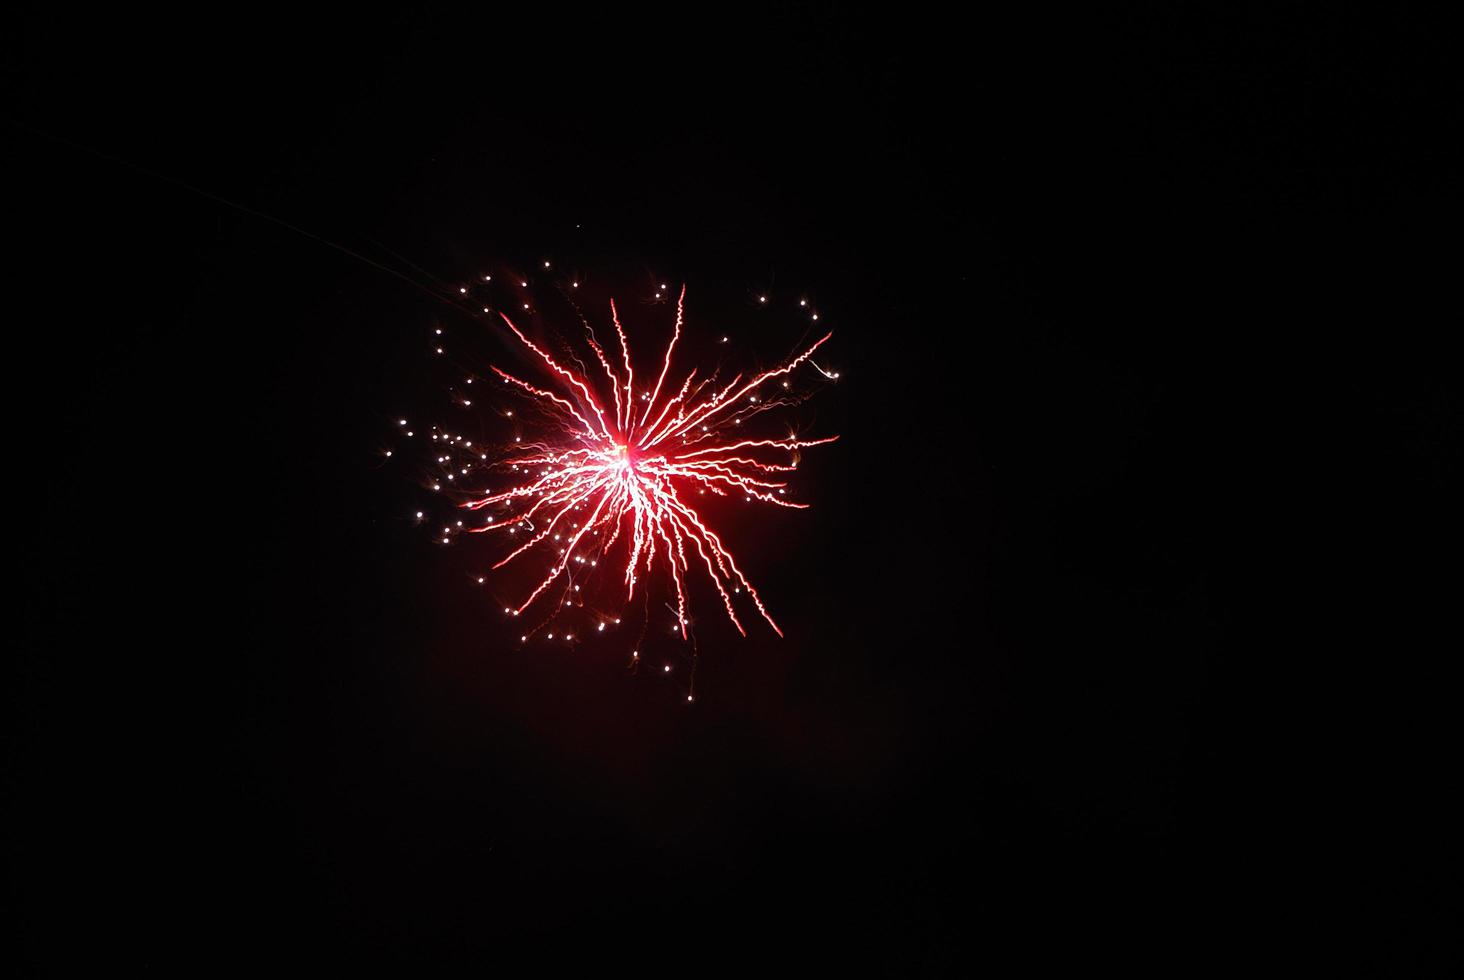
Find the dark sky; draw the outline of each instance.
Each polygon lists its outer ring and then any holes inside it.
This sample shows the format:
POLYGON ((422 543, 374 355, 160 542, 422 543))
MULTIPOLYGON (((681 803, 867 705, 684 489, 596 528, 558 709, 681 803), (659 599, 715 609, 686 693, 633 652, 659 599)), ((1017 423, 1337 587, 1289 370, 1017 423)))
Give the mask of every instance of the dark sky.
MULTIPOLYGON (((1444 527, 1458 495, 1458 403, 1448 342, 1457 328, 1457 78, 1437 24, 1341 20, 1324 9, 1269 15, 954 18, 948 11, 544 12, 486 7, 468 15, 239 9, 180 15, 21 15, 6 49, 12 500, 24 612, 10 660, 7 769, 11 950, 35 974, 98 954, 125 971, 219 965, 637 964, 654 971, 740 965, 899 975, 969 975, 1005 955, 1240 960, 1281 938, 1336 947, 1341 910, 1367 922, 1385 964, 1418 950, 1386 910, 1430 811, 1415 752, 1439 724, 1421 693, 1442 683, 1444 609, 1459 593, 1444 527), (614 649, 525 653, 467 578, 472 548, 436 549, 408 519, 422 494, 378 455, 396 416, 449 413, 427 336, 487 327, 341 248, 429 284, 548 258, 591 274, 687 281, 702 323, 737 322, 748 290, 815 296, 844 379, 806 408, 814 427, 844 439, 811 455, 799 485, 816 509, 734 528, 789 637, 742 640, 707 622, 693 708, 676 679, 628 675, 614 649)), ((798 338, 767 325, 765 354, 798 338)))

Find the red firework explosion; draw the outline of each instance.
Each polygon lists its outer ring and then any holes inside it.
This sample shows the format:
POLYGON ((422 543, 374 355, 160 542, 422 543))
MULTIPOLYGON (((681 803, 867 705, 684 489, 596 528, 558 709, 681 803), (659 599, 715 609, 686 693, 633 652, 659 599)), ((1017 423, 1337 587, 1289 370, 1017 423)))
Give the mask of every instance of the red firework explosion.
POLYGON ((620 568, 625 603, 657 568, 665 568, 675 591, 677 630, 686 639, 688 577, 704 574, 714 586, 733 625, 746 636, 733 599, 744 590, 758 612, 781 637, 782 632, 727 546, 693 505, 692 496, 738 494, 749 500, 798 510, 809 506, 783 499, 787 484, 780 476, 796 469, 800 449, 832 442, 839 438, 736 438, 750 417, 792 402, 784 379, 778 397, 760 395, 764 386, 807 363, 828 379, 838 378, 811 360, 831 332, 780 366, 748 377, 740 373, 725 383, 692 369, 676 388, 666 386, 684 324, 685 286, 678 297, 674 329, 652 386, 638 391, 629 344, 613 299, 609 311, 619 345, 619 365, 614 364, 586 321, 587 342, 604 376, 600 379, 570 352, 559 359, 529 339, 507 314, 498 314, 513 336, 536 357, 549 380, 545 388, 493 366, 492 371, 511 389, 527 398, 545 423, 542 437, 523 444, 498 464, 520 482, 461 504, 470 511, 488 511, 485 524, 467 531, 529 537, 492 566, 496 570, 527 554, 549 552, 551 564, 541 580, 509 614, 519 616, 550 592, 562 609, 603 566, 620 568), (619 542, 624 559, 613 558, 619 542))

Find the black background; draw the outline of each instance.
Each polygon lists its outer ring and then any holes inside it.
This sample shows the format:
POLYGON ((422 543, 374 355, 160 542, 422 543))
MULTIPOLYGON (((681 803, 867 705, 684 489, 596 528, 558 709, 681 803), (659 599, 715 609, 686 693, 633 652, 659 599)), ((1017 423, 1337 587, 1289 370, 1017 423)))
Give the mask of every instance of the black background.
POLYGON ((1328 13, 991 17, 927 9, 858 14, 831 6, 791 11, 370 13, 237 10, 168 15, 28 14, 7 45, 11 517, 23 615, 11 653, 7 805, 12 951, 34 973, 97 955, 127 970, 240 965, 558 964, 700 971, 726 965, 912 974, 972 973, 1001 955, 1205 963, 1278 949, 1391 963, 1417 956, 1442 914, 1404 880, 1429 872, 1438 780, 1418 749, 1435 738, 1456 578, 1445 526, 1458 490, 1457 399, 1448 387, 1457 255, 1457 85, 1439 25, 1328 13), (436 549, 408 517, 420 502, 410 471, 381 465, 394 417, 448 414, 428 337, 483 327, 396 276, 191 187, 287 222, 425 283, 541 260, 687 282, 710 331, 748 290, 817 297, 844 380, 808 408, 819 431, 843 433, 800 477, 816 510, 736 530, 789 638, 704 639, 694 707, 674 679, 626 675, 620 650, 523 652, 469 581, 470 548, 436 549))

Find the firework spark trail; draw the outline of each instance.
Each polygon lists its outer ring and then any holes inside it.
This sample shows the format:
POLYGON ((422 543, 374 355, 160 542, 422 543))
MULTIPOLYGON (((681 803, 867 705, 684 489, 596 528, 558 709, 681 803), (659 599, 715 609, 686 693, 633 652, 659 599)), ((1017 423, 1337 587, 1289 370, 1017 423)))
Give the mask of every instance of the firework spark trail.
POLYGON ((527 337, 507 314, 499 314, 513 336, 543 364, 560 388, 559 394, 492 367, 505 383, 530 397, 561 433, 558 441, 537 442, 502 462, 516 472, 533 474, 522 483, 463 503, 469 511, 498 506, 508 512, 473 532, 527 530, 530 537, 492 567, 498 569, 550 540, 562 544, 547 574, 511 614, 521 615, 575 563, 597 566, 623 534, 628 540, 623 577, 626 602, 660 563, 667 569, 676 598, 677 630, 687 639, 687 577, 698 561, 720 596, 729 619, 744 636, 747 632, 736 611, 733 596, 745 590, 757 611, 780 637, 784 634, 727 547, 682 494, 690 489, 725 496, 734 491, 751 500, 799 510, 809 505, 781 499, 787 484, 775 476, 796 469, 798 450, 831 443, 839 437, 721 439, 727 411, 747 399, 742 412, 731 424, 786 402, 760 401, 755 394, 768 381, 792 373, 831 337, 826 334, 794 358, 745 382, 741 374, 698 402, 712 378, 705 377, 694 388, 695 369, 663 403, 662 394, 683 329, 685 285, 677 299, 676 320, 653 388, 640 394, 642 405, 637 406, 630 346, 613 300, 609 311, 620 344, 623 372, 615 367, 586 324, 587 340, 609 385, 611 398, 599 397, 587 370, 577 374, 527 337), (756 450, 788 453, 789 462, 772 462, 757 457, 756 450), (591 513, 582 523, 569 517, 587 506, 591 513))

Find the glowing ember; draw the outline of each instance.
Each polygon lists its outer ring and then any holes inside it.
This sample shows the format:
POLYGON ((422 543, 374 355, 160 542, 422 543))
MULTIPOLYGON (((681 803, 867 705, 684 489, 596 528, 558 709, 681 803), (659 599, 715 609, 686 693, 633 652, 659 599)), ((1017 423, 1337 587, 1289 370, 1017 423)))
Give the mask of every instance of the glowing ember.
POLYGON ((733 599, 744 591, 758 612, 781 637, 781 631, 721 538, 708 526, 689 498, 709 492, 789 508, 807 507, 782 498, 787 485, 779 476, 797 468, 797 452, 838 438, 735 438, 753 416, 789 403, 786 378, 806 362, 826 378, 838 377, 812 363, 811 356, 831 337, 828 333, 786 363, 746 379, 740 373, 724 385, 693 370, 678 385, 666 386, 683 325, 684 285, 678 298, 674 329, 652 387, 637 390, 629 345, 613 300, 609 309, 621 352, 618 367, 590 332, 587 340, 604 377, 596 378, 571 355, 574 371, 529 339, 507 314, 500 314, 507 328, 545 367, 552 387, 541 387, 494 367, 493 371, 511 388, 527 396, 547 422, 545 435, 499 463, 519 483, 462 504, 471 511, 494 510, 484 526, 468 530, 527 538, 493 566, 497 570, 532 550, 549 552, 551 564, 543 579, 509 614, 521 615, 557 584, 560 606, 603 567, 620 569, 626 602, 659 566, 668 571, 676 599, 676 630, 687 637, 687 578, 705 573, 715 587, 733 624, 746 636, 733 599), (776 397, 761 394, 764 384, 783 378, 776 397), (624 558, 609 560, 618 542, 624 558))

